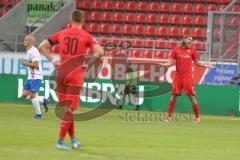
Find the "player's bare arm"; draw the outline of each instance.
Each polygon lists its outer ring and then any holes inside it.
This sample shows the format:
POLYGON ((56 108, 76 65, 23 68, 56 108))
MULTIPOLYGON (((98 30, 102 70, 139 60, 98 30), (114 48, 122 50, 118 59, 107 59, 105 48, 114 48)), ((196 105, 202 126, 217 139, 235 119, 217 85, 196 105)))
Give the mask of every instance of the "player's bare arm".
POLYGON ((164 63, 159 63, 159 66, 165 67, 169 67, 174 65, 174 60, 169 60, 168 62, 164 63))
POLYGON ((211 64, 208 64, 198 61, 193 62, 198 66, 200 67, 204 67, 214 69, 215 67, 215 66, 211 64))
POLYGON ((35 61, 32 63, 27 62, 26 60, 22 59, 21 64, 22 66, 26 66, 32 68, 39 68, 39 61, 35 61))
POLYGON ((48 40, 44 40, 44 41, 40 43, 39 48, 40 53, 42 53, 48 60, 54 64, 56 63, 56 61, 51 55, 51 49, 52 45, 50 44, 48 40))
POLYGON ((97 44, 93 46, 94 55, 88 64, 87 68, 88 67, 89 69, 98 59, 99 61, 99 57, 100 59, 103 55, 104 54, 103 49, 99 44, 97 44))

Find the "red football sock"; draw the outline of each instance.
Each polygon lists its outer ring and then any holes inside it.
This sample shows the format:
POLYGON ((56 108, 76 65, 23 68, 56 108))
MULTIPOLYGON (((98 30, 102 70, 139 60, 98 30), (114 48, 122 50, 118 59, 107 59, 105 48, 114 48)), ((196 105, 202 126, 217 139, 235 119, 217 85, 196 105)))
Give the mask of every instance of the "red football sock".
POLYGON ((168 110, 168 117, 172 117, 172 114, 174 110, 175 106, 175 100, 171 99, 173 100, 170 100, 168 110))
POLYGON ((71 140, 75 139, 74 126, 74 121, 72 121, 69 129, 68 132, 70 136, 71 140))
POLYGON ((59 138, 59 140, 63 141, 64 140, 66 135, 70 128, 72 123, 72 113, 68 111, 66 112, 65 112, 62 120, 61 123, 59 138))
POLYGON ((195 118, 199 118, 199 105, 197 104, 192 104, 192 107, 194 111, 195 117, 195 118))

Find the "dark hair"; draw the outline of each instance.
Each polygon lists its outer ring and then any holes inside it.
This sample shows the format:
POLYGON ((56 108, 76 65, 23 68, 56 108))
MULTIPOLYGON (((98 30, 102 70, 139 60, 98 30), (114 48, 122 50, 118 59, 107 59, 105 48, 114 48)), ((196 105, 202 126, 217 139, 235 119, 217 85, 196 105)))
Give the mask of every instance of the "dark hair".
POLYGON ((72 10, 70 17, 73 22, 78 23, 82 23, 83 17, 83 15, 81 11, 79 10, 74 10, 73 12, 72 10))

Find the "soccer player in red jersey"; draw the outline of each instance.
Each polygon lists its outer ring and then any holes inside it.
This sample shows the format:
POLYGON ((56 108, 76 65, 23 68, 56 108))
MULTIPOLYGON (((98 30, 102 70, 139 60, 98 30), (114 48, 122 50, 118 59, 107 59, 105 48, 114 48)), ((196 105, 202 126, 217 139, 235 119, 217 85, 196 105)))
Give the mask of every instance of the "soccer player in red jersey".
POLYGON ((56 60, 51 56, 50 52, 50 48, 55 45, 59 45, 60 63, 57 68, 56 75, 58 98, 59 99, 58 106, 64 106, 66 109, 65 113, 63 114, 60 129, 59 139, 55 146, 60 149, 70 149, 65 145, 64 140, 67 133, 69 133, 71 140, 72 147, 76 148, 80 146, 80 142, 75 139, 74 130, 74 126, 73 111, 79 109, 79 96, 84 80, 84 75, 87 69, 97 61, 103 54, 103 50, 101 46, 97 44, 93 37, 88 33, 82 29, 83 20, 83 16, 82 12, 78 10, 73 10, 70 16, 71 27, 67 28, 56 33, 52 35, 47 39, 42 42, 39 46, 40 52, 50 61, 54 64, 56 64, 56 60), (87 64, 87 66, 83 64, 83 57, 86 53, 87 46, 93 48, 94 54, 91 60, 87 64), (81 60, 82 64, 79 68, 76 62, 80 62, 81 60), (70 100, 70 104, 68 103, 70 100))
POLYGON ((193 110, 194 110, 195 117, 194 122, 199 124, 200 120, 199 113, 199 108, 198 103, 195 96, 196 95, 194 86, 193 63, 200 67, 215 68, 214 66, 210 64, 206 64, 199 61, 200 57, 199 55, 192 46, 192 36, 190 35, 185 35, 187 36, 183 36, 183 40, 181 45, 177 47, 176 47, 172 50, 170 59, 171 60, 166 63, 160 63, 160 66, 167 67, 171 66, 175 64, 176 66, 176 73, 174 79, 173 77, 172 90, 172 95, 169 103, 168 112, 168 116, 166 120, 167 122, 172 120, 172 115, 175 105, 177 98, 177 97, 181 95, 182 89, 184 89, 184 93, 188 96, 191 102, 193 110))

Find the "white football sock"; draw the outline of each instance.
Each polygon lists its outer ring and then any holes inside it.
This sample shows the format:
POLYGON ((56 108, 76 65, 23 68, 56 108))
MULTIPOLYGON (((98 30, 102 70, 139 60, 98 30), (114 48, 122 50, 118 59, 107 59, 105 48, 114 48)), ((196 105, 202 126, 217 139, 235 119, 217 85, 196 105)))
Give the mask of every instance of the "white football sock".
POLYGON ((41 114, 40 104, 39 101, 38 97, 33 98, 31 99, 32 101, 33 106, 35 110, 36 115, 37 114, 41 114))

